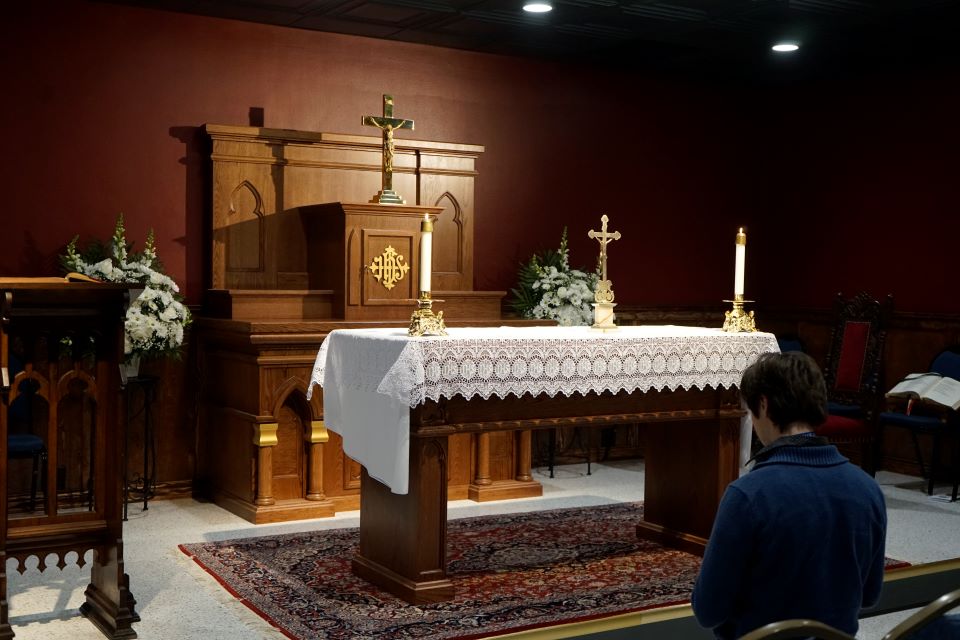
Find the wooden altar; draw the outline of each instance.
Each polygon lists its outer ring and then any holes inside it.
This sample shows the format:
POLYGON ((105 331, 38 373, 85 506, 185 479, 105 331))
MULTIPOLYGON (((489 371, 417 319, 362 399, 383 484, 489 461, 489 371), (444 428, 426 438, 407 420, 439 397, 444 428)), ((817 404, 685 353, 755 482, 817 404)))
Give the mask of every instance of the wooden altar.
POLYGON ((465 400, 461 395, 449 400, 429 401, 411 410, 410 477, 408 493, 401 496, 363 472, 359 550, 353 561, 354 573, 413 604, 447 600, 454 596, 452 583, 446 576, 446 501, 443 488, 447 481, 449 438, 466 433, 489 434, 510 430, 571 426, 603 427, 644 422, 646 460, 644 520, 637 524, 637 535, 702 555, 724 489, 738 475, 739 433, 742 411, 736 391, 708 390, 590 394, 580 397, 555 396, 515 397, 465 400))
POLYGON ((82 567, 86 551, 93 551, 90 581, 81 610, 109 639, 136 638, 132 623, 139 620, 124 565, 122 519, 123 430, 119 367, 123 357, 123 314, 127 291, 124 285, 55 282, 51 279, 0 279, 0 376, 3 385, 0 394, 0 475, 4 480, 0 508, 5 517, 0 522, 0 639, 14 637, 8 616, 6 560, 14 557, 21 572, 28 557, 37 555, 41 571, 47 567, 47 555, 55 553, 58 567, 65 567, 67 554, 75 552, 82 567), (31 454, 34 478, 30 483, 20 482, 31 461, 11 454, 10 444, 18 440, 36 444, 31 454))
MULTIPOLYGON (((702 554, 726 486, 739 476, 742 409, 736 388, 744 371, 761 354, 778 349, 774 335, 761 332, 731 334, 712 327, 626 326, 615 332, 596 331, 586 327, 450 328, 445 339, 410 338, 405 331, 382 329, 343 330, 331 333, 317 357, 313 382, 324 387, 328 424, 363 465, 359 548, 353 564, 354 573, 412 603, 446 600, 454 595, 446 573, 446 475, 449 438, 471 433, 480 438, 510 432, 521 449, 530 430, 566 427, 603 427, 642 423, 645 454, 644 521, 637 523, 636 535, 702 554)), ((529 463, 517 470, 518 478, 530 476, 529 463)))
MULTIPOLYGON (((393 188, 414 205, 369 204, 381 185, 381 138, 232 126, 206 125, 212 148, 211 263, 204 315, 196 320, 200 357, 200 396, 197 491, 253 523, 331 516, 337 511, 359 508, 361 466, 343 454, 341 438, 324 427, 322 394, 306 399, 313 363, 321 342, 331 330, 340 328, 407 325, 414 305, 418 255, 419 220, 426 214, 434 218, 433 296, 449 325, 499 325, 502 291, 473 291, 473 250, 475 161, 484 148, 476 145, 398 139, 393 162, 393 188), (389 288, 377 280, 370 266, 390 249, 402 256, 408 275, 389 288)), ((518 476, 517 469, 530 462, 529 433, 521 447, 511 433, 461 434, 450 438, 447 459, 447 497, 486 500, 542 495, 540 484, 518 476)))

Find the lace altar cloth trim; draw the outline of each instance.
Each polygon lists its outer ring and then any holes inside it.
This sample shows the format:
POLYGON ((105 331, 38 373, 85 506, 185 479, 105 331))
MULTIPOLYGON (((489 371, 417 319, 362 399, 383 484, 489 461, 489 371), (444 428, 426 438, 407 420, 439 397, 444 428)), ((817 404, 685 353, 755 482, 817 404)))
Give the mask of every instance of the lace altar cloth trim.
POLYGON ((323 387, 341 385, 354 390, 383 394, 411 407, 457 395, 482 398, 546 394, 550 396, 578 393, 718 388, 738 385, 744 369, 762 353, 779 350, 774 335, 767 333, 726 333, 719 329, 675 326, 622 327, 613 332, 598 332, 585 327, 537 327, 449 328, 447 337, 409 338, 404 329, 333 330, 322 344, 317 357, 311 381, 323 387))

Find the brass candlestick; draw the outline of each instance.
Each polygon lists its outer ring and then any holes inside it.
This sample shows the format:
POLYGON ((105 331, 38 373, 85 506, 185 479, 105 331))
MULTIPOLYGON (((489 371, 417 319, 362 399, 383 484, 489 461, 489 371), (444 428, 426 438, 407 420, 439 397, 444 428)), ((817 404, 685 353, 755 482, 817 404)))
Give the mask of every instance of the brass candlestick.
POLYGON ((725 319, 722 329, 727 332, 757 332, 754 316, 754 311, 745 312, 744 307, 744 303, 753 301, 744 299, 742 294, 736 294, 733 300, 723 300, 733 304, 733 309, 725 311, 725 319))
POLYGON ((408 331, 409 336, 418 336, 430 335, 447 336, 445 325, 443 319, 443 310, 434 315, 432 308, 433 302, 430 291, 420 291, 417 301, 417 309, 413 312, 410 325, 408 331))

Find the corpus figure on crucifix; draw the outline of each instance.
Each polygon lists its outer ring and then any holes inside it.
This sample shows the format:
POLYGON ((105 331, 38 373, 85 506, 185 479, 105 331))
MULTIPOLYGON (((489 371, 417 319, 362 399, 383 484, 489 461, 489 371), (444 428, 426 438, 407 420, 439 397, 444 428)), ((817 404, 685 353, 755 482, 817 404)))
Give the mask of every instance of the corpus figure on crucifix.
POLYGON ((383 138, 382 189, 370 202, 393 204, 406 204, 404 200, 392 189, 392 184, 394 149, 394 141, 393 132, 398 129, 414 129, 414 120, 393 117, 393 96, 383 94, 383 116, 363 116, 362 125, 378 127, 382 132, 383 138))
POLYGON ((600 258, 601 268, 601 277, 595 293, 595 301, 598 303, 612 303, 614 298, 611 282, 607 278, 607 246, 611 241, 620 239, 621 235, 620 232, 607 232, 608 217, 604 214, 601 218, 602 225, 600 231, 589 230, 588 237, 598 240, 601 246, 600 258))

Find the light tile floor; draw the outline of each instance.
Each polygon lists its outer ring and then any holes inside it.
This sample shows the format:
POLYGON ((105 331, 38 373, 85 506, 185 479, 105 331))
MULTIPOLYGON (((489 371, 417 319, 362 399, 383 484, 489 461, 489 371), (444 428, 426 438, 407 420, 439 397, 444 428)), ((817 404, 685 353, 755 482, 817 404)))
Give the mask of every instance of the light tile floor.
MULTIPOLYGON (((153 501, 146 512, 131 504, 129 521, 125 524, 125 561, 142 621, 134 627, 143 640, 179 640, 201 638, 208 640, 257 640, 284 637, 240 603, 176 547, 182 543, 322 529, 359 526, 359 512, 344 512, 333 518, 255 526, 214 505, 188 499, 153 501)), ((27 572, 22 576, 8 568, 11 620, 18 640, 100 640, 103 636, 77 613, 90 572, 72 565, 61 572, 54 567, 40 574, 33 559, 27 572)), ((887 555, 915 563, 960 557, 960 503, 934 502, 925 496, 919 479, 883 472, 877 475, 887 499, 889 522, 887 555)), ((544 484, 544 496, 540 498, 479 504, 460 500, 449 504, 449 518, 643 500, 643 461, 627 461, 593 465, 594 474, 586 477, 583 463, 558 467, 555 479, 547 478, 545 469, 536 469, 536 478, 544 484)), ((877 640, 910 612, 902 612, 862 620, 860 639, 877 640)))

